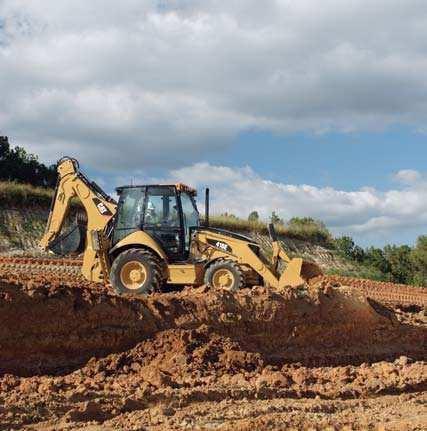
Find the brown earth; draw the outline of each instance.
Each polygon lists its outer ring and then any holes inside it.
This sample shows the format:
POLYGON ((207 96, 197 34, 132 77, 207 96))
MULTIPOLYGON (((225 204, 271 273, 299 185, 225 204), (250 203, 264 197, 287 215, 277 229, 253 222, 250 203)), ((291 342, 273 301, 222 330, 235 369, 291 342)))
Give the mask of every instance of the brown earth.
POLYGON ((360 279, 342 276, 332 275, 323 275, 312 281, 319 282, 325 282, 332 286, 350 286, 356 288, 365 295, 373 299, 386 305, 409 307, 427 307, 427 287, 413 286, 388 282, 376 281, 365 279, 360 279))
POLYGON ((0 429, 185 429, 416 429, 427 429, 427 318, 423 310, 411 313, 384 307, 356 289, 332 286, 324 281, 301 289, 277 293, 265 288, 246 289, 234 294, 209 290, 205 287, 146 297, 120 297, 102 286, 89 283, 74 275, 24 272, 2 269, 0 276, 0 429))

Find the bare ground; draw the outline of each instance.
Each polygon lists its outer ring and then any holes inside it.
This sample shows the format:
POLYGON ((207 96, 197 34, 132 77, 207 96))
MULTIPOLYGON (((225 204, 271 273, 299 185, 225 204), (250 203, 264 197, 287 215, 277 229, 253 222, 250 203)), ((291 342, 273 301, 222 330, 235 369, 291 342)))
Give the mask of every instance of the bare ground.
POLYGON ((427 319, 424 310, 415 307, 409 311, 388 308, 369 299, 356 289, 319 284, 295 291, 278 293, 265 288, 246 289, 236 294, 212 291, 206 288, 187 289, 180 293, 158 294, 145 298, 119 297, 102 286, 91 284, 75 276, 8 271, 0 270, 0 429, 83 429, 87 430, 114 429, 242 429, 383 429, 398 430, 427 429, 427 319))

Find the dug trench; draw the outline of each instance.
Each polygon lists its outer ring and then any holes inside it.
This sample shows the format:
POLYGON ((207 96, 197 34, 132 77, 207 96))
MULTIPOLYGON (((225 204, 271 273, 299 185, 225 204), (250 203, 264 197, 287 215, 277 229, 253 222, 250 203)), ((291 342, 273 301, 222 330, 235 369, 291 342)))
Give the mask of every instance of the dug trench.
POLYGON ((336 288, 324 283, 303 288, 278 293, 263 287, 242 290, 236 293, 214 291, 207 288, 187 289, 179 293, 157 294, 145 297, 121 297, 107 291, 102 286, 90 284, 79 279, 69 282, 60 279, 48 280, 42 277, 20 275, 18 280, 12 273, 3 272, 0 276, 0 372, 23 376, 50 374, 64 375, 83 366, 92 358, 103 358, 110 354, 136 349, 143 364, 148 361, 149 354, 139 347, 141 343, 167 336, 169 348, 189 352, 196 347, 208 346, 200 358, 190 361, 215 363, 219 356, 232 367, 257 368, 260 363, 274 366, 295 363, 305 366, 333 366, 366 363, 383 360, 391 361, 403 355, 416 359, 424 359, 427 351, 427 328, 400 323, 392 311, 369 299, 353 289, 344 287, 336 288), (214 347, 219 343, 226 344, 225 348, 214 347))

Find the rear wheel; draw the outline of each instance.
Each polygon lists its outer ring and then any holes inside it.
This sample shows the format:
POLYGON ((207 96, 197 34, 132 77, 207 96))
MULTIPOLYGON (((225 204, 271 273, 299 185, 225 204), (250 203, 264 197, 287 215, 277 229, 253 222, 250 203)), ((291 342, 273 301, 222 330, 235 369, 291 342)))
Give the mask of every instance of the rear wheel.
POLYGON ((120 294, 148 294, 152 292, 160 290, 161 282, 162 278, 160 265, 158 260, 150 251, 139 249, 129 249, 117 256, 112 265, 110 272, 110 278, 113 288, 120 294))
POLYGON ((242 288, 244 284, 244 279, 242 271, 234 261, 221 259, 209 266, 205 274, 205 284, 215 289, 220 289, 234 292, 242 288))

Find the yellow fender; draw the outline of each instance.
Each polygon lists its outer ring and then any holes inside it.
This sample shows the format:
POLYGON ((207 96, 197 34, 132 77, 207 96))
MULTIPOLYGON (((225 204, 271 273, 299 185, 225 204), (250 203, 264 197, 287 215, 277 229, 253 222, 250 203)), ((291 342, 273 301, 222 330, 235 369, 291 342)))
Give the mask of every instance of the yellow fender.
POLYGON ((157 241, 144 231, 137 231, 130 234, 117 243, 110 251, 110 255, 116 251, 124 247, 129 248, 128 246, 133 245, 136 247, 141 247, 148 248, 152 250, 159 256, 161 260, 167 263, 168 259, 165 253, 157 241))

